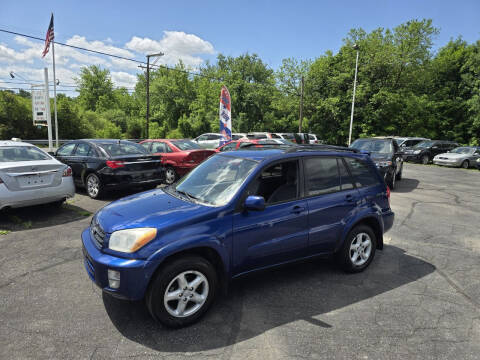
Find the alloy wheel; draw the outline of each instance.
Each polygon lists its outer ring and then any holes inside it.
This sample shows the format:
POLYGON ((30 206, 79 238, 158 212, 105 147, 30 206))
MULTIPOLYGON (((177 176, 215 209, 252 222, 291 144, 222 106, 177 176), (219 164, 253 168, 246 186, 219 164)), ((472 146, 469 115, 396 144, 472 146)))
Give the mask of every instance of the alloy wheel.
POLYGON ((469 164, 468 160, 466 160, 461 164, 462 168, 467 169, 469 168, 469 164))
POLYGON ((172 168, 170 167, 166 169, 166 182, 169 186, 171 184, 175 181, 176 175, 175 170, 172 168))
POLYGON ((351 244, 349 253, 352 264, 356 266, 361 266, 367 262, 372 252, 372 242, 370 236, 366 233, 361 232, 356 235, 351 244))
POLYGON ((87 190, 88 194, 92 197, 96 197, 97 196, 99 192, 100 184, 98 177, 94 175, 90 175, 87 179, 87 190))
POLYGON ((180 273, 172 280, 167 287, 164 296, 164 306, 168 313, 173 316, 179 318, 189 317, 199 311, 205 303, 208 297, 209 291, 209 284, 205 275, 198 271, 191 270, 180 273))

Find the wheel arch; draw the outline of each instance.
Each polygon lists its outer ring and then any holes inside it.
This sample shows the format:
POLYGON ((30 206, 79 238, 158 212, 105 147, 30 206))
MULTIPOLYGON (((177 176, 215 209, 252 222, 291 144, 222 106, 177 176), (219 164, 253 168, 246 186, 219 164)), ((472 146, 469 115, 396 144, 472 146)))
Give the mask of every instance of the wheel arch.
POLYGON ((374 233, 377 241, 376 249, 382 250, 384 245, 383 238, 383 225, 379 219, 375 216, 366 216, 352 223, 344 233, 340 245, 337 250, 341 249, 347 237, 351 230, 360 225, 366 225, 370 227, 374 233))
MULTIPOLYGON (((91 174, 96 172, 92 169, 88 168, 85 168, 81 176, 81 179, 84 186, 86 186, 86 180, 87 176, 91 174)), ((98 177, 98 174, 97 175, 98 177)))

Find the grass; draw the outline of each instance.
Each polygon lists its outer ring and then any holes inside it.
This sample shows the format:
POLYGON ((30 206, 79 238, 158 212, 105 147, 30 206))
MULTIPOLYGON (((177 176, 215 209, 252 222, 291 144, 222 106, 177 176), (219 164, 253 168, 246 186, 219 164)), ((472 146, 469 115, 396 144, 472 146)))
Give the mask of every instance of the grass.
POLYGON ((11 232, 10 230, 6 230, 0 229, 0 236, 9 234, 11 232))

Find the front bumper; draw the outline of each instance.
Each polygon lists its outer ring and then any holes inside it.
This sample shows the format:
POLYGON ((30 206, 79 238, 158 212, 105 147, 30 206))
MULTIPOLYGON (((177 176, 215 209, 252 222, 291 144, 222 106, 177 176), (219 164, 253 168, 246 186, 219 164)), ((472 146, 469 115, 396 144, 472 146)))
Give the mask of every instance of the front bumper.
POLYGON ((113 256, 104 253, 94 245, 90 237, 90 227, 82 232, 82 246, 84 266, 88 275, 93 282, 105 292, 122 299, 131 300, 139 300, 143 298, 151 278, 156 268, 155 264, 149 261, 144 260, 126 259, 113 256), (117 289, 110 288, 108 278, 108 269, 115 270, 120 273, 120 287, 117 289))
POLYGON ((72 177, 63 177, 60 185, 34 189, 12 191, 7 188, 5 184, 0 184, 0 209, 7 207, 16 208, 49 203, 72 197, 75 195, 75 189, 72 177))
POLYGON ((462 160, 447 160, 435 159, 434 158, 433 163, 437 165, 448 166, 457 167, 461 166, 462 160))
POLYGON ((402 156, 404 161, 411 162, 420 162, 421 158, 420 154, 405 154, 402 156))

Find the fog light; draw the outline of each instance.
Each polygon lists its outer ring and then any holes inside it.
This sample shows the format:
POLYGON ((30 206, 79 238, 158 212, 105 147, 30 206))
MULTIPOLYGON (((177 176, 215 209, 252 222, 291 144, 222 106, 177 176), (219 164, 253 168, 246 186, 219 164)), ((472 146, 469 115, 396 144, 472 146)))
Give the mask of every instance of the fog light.
POLYGON ((120 286, 120 272, 114 270, 108 269, 108 273, 109 287, 114 289, 118 289, 120 286))

